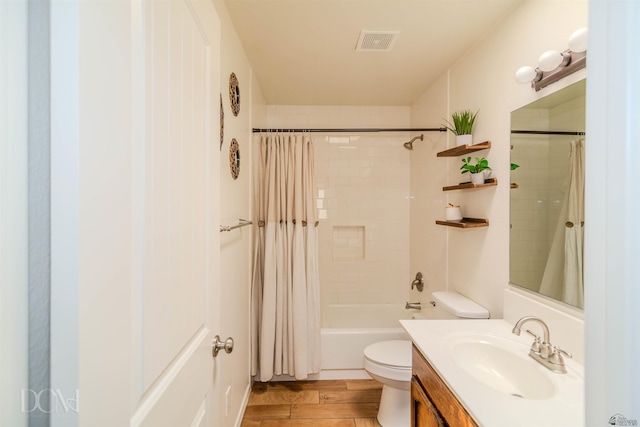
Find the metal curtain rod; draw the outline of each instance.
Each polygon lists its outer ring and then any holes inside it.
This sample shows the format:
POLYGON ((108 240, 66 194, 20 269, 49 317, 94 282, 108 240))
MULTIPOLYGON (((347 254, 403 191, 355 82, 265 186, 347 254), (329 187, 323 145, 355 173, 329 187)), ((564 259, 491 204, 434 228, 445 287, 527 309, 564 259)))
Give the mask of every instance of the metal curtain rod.
POLYGON ((297 128, 293 129, 277 128, 279 129, 271 128, 252 128, 253 133, 270 132, 294 132, 305 133, 303 132, 312 133, 347 133, 351 132, 355 133, 376 132, 411 132, 415 131, 432 132, 446 132, 447 128, 445 127, 441 127, 437 128, 339 128, 317 129, 307 129, 297 128))
POLYGON ((514 134, 521 134, 544 135, 562 135, 583 136, 587 134, 585 132, 575 131, 546 131, 524 130, 512 130, 511 133, 514 134))

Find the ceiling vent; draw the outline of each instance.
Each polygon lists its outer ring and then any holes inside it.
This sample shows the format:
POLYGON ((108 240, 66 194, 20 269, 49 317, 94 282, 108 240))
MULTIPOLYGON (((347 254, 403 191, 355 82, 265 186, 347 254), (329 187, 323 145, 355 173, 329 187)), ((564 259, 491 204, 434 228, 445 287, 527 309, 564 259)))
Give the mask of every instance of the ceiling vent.
POLYGON ((357 44, 356 51, 388 51, 392 49, 396 42, 399 35, 399 31, 372 31, 362 30, 357 44))

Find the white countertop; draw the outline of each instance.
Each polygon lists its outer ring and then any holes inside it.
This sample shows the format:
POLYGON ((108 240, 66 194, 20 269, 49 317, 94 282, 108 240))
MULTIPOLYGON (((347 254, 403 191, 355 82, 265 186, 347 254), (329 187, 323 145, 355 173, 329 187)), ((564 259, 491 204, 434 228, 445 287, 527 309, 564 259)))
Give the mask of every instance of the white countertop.
POLYGON ((523 332, 523 336, 517 336, 511 332, 513 325, 501 319, 487 320, 400 320, 401 324, 417 347, 471 415, 480 425, 488 427, 571 427, 584 426, 584 385, 583 366, 565 357, 565 362, 568 372, 564 374, 557 374, 547 369, 528 355, 532 338, 523 332), (476 379, 457 365, 452 354, 452 343, 461 338, 486 339, 494 343, 504 343, 504 347, 530 365, 526 367, 539 370, 540 375, 546 376, 553 385, 552 397, 537 399, 517 397, 497 390, 476 379))

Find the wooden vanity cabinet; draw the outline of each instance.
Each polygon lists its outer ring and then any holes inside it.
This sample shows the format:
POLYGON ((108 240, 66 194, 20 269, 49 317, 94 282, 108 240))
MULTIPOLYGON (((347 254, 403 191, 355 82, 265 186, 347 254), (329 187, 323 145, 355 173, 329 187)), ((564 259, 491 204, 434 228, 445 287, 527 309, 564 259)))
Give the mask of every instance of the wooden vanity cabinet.
POLYGON ((444 382, 414 345, 412 351, 411 411, 411 427, 478 427, 478 425, 469 414, 444 382))
POLYGON ((411 382, 411 426, 430 427, 444 427, 446 425, 437 410, 433 405, 420 384, 414 376, 411 382))

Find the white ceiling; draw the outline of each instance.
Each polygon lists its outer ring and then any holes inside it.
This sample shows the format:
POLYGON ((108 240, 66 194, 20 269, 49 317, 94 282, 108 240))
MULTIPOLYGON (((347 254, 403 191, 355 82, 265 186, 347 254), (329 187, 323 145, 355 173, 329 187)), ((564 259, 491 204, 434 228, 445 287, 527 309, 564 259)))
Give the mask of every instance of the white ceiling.
POLYGON ((516 7, 523 0, 225 0, 226 6, 262 89, 268 104, 295 105, 410 105, 438 77, 516 7), (361 30, 387 31, 399 29, 400 33, 393 50, 387 52, 356 52, 356 46, 361 30))

